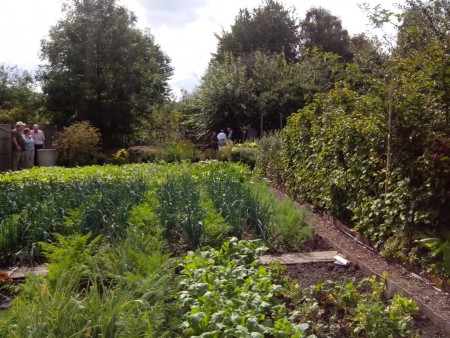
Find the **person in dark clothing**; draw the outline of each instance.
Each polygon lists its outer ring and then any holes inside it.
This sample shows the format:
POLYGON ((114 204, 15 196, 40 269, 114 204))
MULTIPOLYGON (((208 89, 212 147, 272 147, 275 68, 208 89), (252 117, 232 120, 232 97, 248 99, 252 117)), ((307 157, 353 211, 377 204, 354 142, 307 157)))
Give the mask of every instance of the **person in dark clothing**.
POLYGON ((232 141, 235 142, 237 141, 237 137, 235 133, 231 127, 228 127, 227 130, 228 133, 227 138, 232 141))
POLYGON ((217 133, 214 131, 212 131, 210 141, 210 148, 215 149, 213 150, 218 150, 218 142, 217 133))

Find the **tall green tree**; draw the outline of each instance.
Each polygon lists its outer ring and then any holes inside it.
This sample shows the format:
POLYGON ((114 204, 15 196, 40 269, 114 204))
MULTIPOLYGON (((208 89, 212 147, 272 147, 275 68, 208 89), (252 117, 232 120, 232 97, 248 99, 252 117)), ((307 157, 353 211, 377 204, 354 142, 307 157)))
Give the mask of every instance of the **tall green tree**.
POLYGON ((216 35, 218 42, 217 52, 214 59, 222 61, 227 53, 231 53, 235 57, 239 57, 243 58, 252 54, 257 51, 265 53, 284 53, 285 57, 288 62, 293 62, 297 59, 298 53, 297 51, 299 39, 298 32, 298 21, 294 9, 286 9, 283 4, 275 0, 265 0, 259 7, 255 8, 251 11, 247 9, 240 9, 239 14, 236 16, 235 21, 229 32, 223 31, 221 35, 216 35))
POLYGON ((255 101, 259 114, 259 128, 262 136, 264 130, 278 129, 282 129, 288 116, 304 106, 304 96, 309 93, 311 88, 305 84, 307 83, 306 75, 301 64, 289 64, 284 58, 282 54, 273 56, 257 52, 255 55, 255 62, 252 70, 251 77, 253 84, 253 93, 256 97, 255 101))
POLYGON ((62 7, 66 16, 50 29, 49 38, 41 42, 41 57, 49 63, 41 68, 42 88, 48 99, 47 106, 52 115, 53 122, 61 126, 77 121, 89 121, 102 132, 104 146, 123 145, 124 137, 131 133, 137 126, 138 118, 150 114, 153 108, 165 102, 171 92, 167 82, 172 73, 169 58, 162 52, 149 31, 142 31, 135 28, 136 17, 124 7, 118 5, 116 0, 67 0, 62 7))
POLYGON ((312 7, 306 14, 305 19, 301 21, 300 26, 301 27, 300 38, 302 48, 307 49, 317 48, 320 52, 330 52, 341 56, 344 61, 349 61, 352 57, 350 46, 350 37, 347 31, 342 26, 341 20, 326 9, 318 7, 312 7))
POLYGON ((216 130, 224 129, 229 126, 233 128, 236 132, 248 119, 248 114, 254 111, 254 107, 252 85, 247 76, 247 66, 231 55, 226 55, 224 62, 212 61, 203 77, 199 86, 184 102, 184 111, 188 112, 187 117, 188 117, 187 124, 196 137, 200 139, 205 139, 212 130, 216 130))

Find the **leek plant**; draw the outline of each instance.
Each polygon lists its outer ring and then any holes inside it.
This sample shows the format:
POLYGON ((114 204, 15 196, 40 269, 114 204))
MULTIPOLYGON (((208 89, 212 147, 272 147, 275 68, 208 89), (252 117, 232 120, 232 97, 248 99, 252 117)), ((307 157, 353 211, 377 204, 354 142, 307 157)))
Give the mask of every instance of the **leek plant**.
POLYGON ((157 194, 159 203, 159 212, 161 225, 164 229, 165 237, 169 242, 173 241, 175 233, 182 232, 189 245, 193 248, 198 247, 204 234, 203 218, 205 214, 201 206, 200 199, 200 194, 195 183, 191 177, 187 175, 181 175, 179 176, 171 177, 162 185, 157 194))
POLYGON ((0 221, 0 260, 27 259, 36 260, 40 255, 38 242, 43 241, 50 242, 53 238, 53 233, 69 234, 93 232, 97 234, 102 233, 108 237, 115 238, 122 234, 127 224, 129 210, 134 205, 138 204, 149 187, 147 180, 143 175, 138 174, 134 177, 125 179, 115 178, 102 178, 87 176, 83 179, 64 182, 58 182, 51 180, 47 183, 43 181, 37 183, 31 182, 25 182, 13 189, 11 185, 8 189, 10 193, 7 197, 3 196, 2 201, 6 201, 7 211, 3 211, 0 221), (29 198, 28 194, 33 194, 33 198, 29 198))

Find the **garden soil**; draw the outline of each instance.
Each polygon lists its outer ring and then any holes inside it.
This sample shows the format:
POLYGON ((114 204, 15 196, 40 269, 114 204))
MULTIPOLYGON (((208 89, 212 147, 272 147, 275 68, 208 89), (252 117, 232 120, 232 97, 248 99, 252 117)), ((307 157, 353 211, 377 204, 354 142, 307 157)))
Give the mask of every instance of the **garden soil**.
MULTIPOLYGON (((291 265, 287 266, 287 275, 294 279, 305 288, 322 280, 330 280, 337 281, 343 279, 354 278, 356 282, 366 277, 381 276, 383 272, 387 272, 387 280, 388 292, 392 295, 396 293, 415 299, 422 313, 415 319, 416 331, 422 337, 450 337, 450 295, 437 289, 429 282, 412 273, 396 263, 389 262, 372 249, 342 230, 342 223, 339 227, 335 226, 336 221, 326 215, 315 213, 309 205, 304 204, 299 206, 308 210, 308 217, 314 226, 316 235, 314 239, 303 246, 300 251, 319 251, 336 250, 344 257, 351 261, 347 267, 333 263, 315 263, 291 265)), ((276 189, 279 199, 286 196, 276 189)))

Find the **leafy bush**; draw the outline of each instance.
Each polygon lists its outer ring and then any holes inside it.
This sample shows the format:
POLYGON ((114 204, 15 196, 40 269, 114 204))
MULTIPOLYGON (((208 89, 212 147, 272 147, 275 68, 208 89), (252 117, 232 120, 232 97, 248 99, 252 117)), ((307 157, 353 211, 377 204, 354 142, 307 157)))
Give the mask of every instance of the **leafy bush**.
POLYGON ((194 162, 199 161, 200 153, 192 142, 185 140, 184 141, 172 142, 158 146, 136 146, 128 148, 127 151, 130 163, 151 162, 165 161, 166 162, 179 162, 183 160, 188 160, 194 162))
POLYGON ((257 155, 257 143, 253 142, 238 143, 234 143, 228 140, 226 146, 216 153, 216 157, 221 160, 237 162, 246 163, 252 170, 255 166, 257 155))
POLYGON ((166 161, 170 163, 171 162, 178 162, 182 160, 189 160, 195 162, 199 160, 200 152, 193 143, 189 140, 184 140, 177 142, 169 142, 167 149, 167 156, 166 161))
POLYGON ((126 151, 128 155, 128 159, 130 163, 153 162, 157 162, 161 160, 165 160, 167 157, 167 152, 165 149, 154 146, 135 146, 127 149, 126 151))
POLYGON ((252 169, 255 167, 257 154, 257 144, 255 143, 245 143, 241 144, 237 144, 232 148, 231 159, 232 161, 239 162, 246 164, 252 169))
POLYGON ((82 121, 84 122, 75 123, 70 126, 65 128, 62 132, 58 133, 53 142, 53 147, 57 150, 59 155, 58 160, 60 164, 72 166, 89 164, 95 156, 99 150, 99 146, 101 139, 100 130, 94 127, 87 121, 82 121))
POLYGON ((266 135, 262 138, 258 140, 258 144, 255 164, 255 168, 261 172, 274 183, 278 185, 283 184, 284 173, 284 166, 281 149, 282 149, 280 133, 273 133, 266 135))

